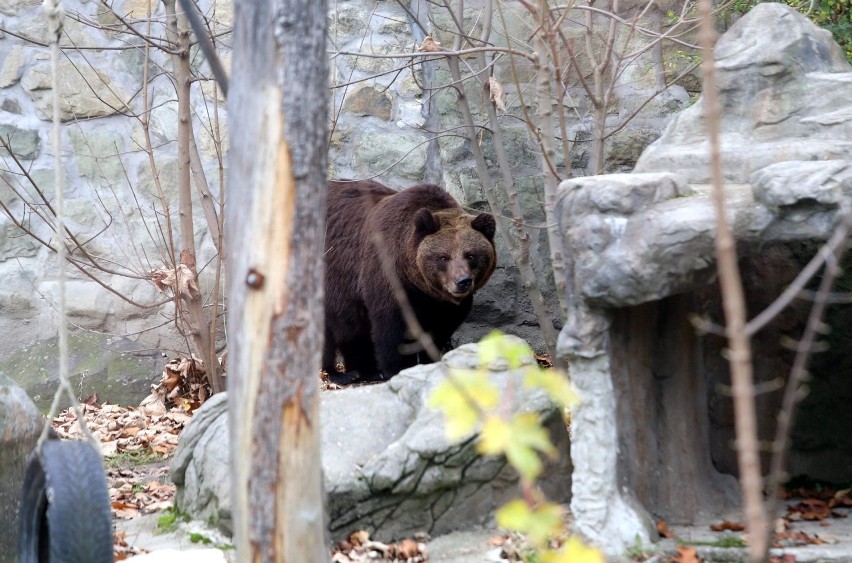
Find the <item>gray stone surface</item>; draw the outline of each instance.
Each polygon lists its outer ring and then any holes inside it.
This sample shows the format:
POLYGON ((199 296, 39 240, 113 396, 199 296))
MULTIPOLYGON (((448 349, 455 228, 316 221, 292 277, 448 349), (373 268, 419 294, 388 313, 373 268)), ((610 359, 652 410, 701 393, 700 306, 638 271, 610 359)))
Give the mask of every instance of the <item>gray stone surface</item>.
MULTIPOLYGON (((40 140, 38 130, 19 127, 14 125, 4 124, 0 124, 0 138, 2 138, 3 142, 8 144, 12 154, 23 160, 33 160, 38 156, 40 147, 40 140)), ((3 146, 0 150, 0 155, 8 155, 9 151, 3 146)))
POLYGON ((0 13, 9 16, 17 15, 26 10, 34 8, 41 3, 37 0, 2 0, 0 3, 0 13))
MULTIPOLYGON (((107 73, 89 65, 82 59, 70 60, 62 59, 59 68, 61 98, 60 105, 60 115, 63 122, 78 119, 106 116, 125 111, 129 100, 122 87, 115 82, 107 73)), ((31 96, 41 118, 47 120, 52 114, 52 104, 51 71, 48 63, 40 63, 26 70, 21 80, 22 87, 31 96)))
POLYGON ((231 519, 228 423, 227 412, 227 393, 219 393, 210 398, 196 414, 180 435, 180 445, 171 462, 171 477, 177 486, 175 504, 198 520, 211 523, 230 535, 233 529, 231 519))
MULTIPOLYGON (((162 323, 174 305, 155 305, 164 299, 141 277, 152 268, 161 267, 168 255, 162 241, 167 236, 164 212, 150 178, 160 173, 166 195, 174 197, 175 123, 167 123, 175 88, 163 71, 172 65, 167 55, 154 49, 146 52, 141 41, 125 33, 81 22, 119 23, 103 15, 104 4, 87 0, 66 0, 63 45, 83 47, 84 51, 67 50, 60 63, 62 130, 62 162, 68 226, 107 269, 121 274, 97 272, 98 282, 73 269, 69 274, 70 324, 84 331, 95 330, 106 339, 124 336, 137 343, 136 348, 186 353, 186 344, 173 323, 162 323), (143 107, 143 64, 148 64, 148 105, 158 104, 152 120, 152 149, 157 171, 152 169, 140 123, 143 107), (141 305, 132 305, 106 289, 101 283, 141 305)), ((49 49, 7 33, 0 44, 0 136, 12 136, 12 151, 27 169, 28 177, 0 149, 0 200, 44 241, 53 241, 50 226, 25 209, 25 201, 43 206, 35 192, 39 189, 49 201, 54 201, 54 151, 50 142, 52 125, 46 118, 51 112, 49 49)), ((0 213, 0 324, 0 358, 24 357, 18 352, 55 336, 58 319, 56 312, 56 258, 52 251, 17 229, 4 213, 0 213)), ((208 80, 192 83, 195 134, 201 140, 202 160, 214 197, 218 197, 220 164, 210 141, 215 112, 208 80)), ((29 0, 0 0, 4 28, 40 43, 48 39, 41 2, 29 0)), ((163 16, 161 3, 144 0, 122 0, 112 4, 124 16, 142 19, 150 3, 157 18, 163 16)), ((204 0, 203 9, 217 20, 217 34, 232 20, 231 1, 204 0)), ((198 263, 207 265, 214 248, 196 206, 198 263)), ((218 120, 221 130, 228 130, 224 102, 220 95, 218 120)), ((129 403, 137 403, 146 392, 122 394, 129 403)), ((162 26, 153 26, 153 35, 162 34, 162 26)), ((167 213, 176 212, 176 196, 167 213)), ((227 39, 219 46, 227 52, 227 39)))
POLYGON ((18 512, 26 462, 34 447, 43 423, 43 418, 22 388, 18 386, 4 373, 0 372, 0 453, 0 504, 3 508, 0 512, 0 563, 17 563, 18 512))
POLYGON ((370 86, 366 86, 355 91, 347 97, 343 109, 355 115, 366 116, 372 116, 387 121, 391 119, 392 105, 392 99, 388 92, 383 92, 376 88, 370 86))
MULTIPOLYGON (((779 161, 845 159, 852 151, 852 77, 849 63, 829 32, 816 26, 783 3, 762 3, 735 24, 716 44, 716 66, 724 120, 721 142, 725 178, 733 182, 747 182, 753 172, 779 161)), ((702 99, 672 120, 661 138, 650 146, 636 164, 635 172, 669 171, 681 174, 694 183, 706 183, 709 177, 709 154, 703 122, 704 103, 702 99)))
MULTIPOLYGON (((733 421, 729 396, 719 394, 718 388, 730 385, 721 338, 697 335, 690 319, 694 316, 723 323, 715 282, 715 214, 709 192, 709 153, 703 121, 703 99, 675 116, 663 136, 644 151, 633 174, 577 178, 561 184, 556 213, 562 230, 565 255, 572 257, 568 322, 559 335, 559 350, 569 357, 572 379, 583 399, 572 413, 574 471, 572 505, 577 530, 614 555, 655 533, 648 525, 649 513, 673 523, 696 523, 721 518, 738 505, 738 492, 731 475, 716 470, 736 471, 732 453, 733 421)), ((721 142, 728 220, 733 230, 748 293, 750 316, 760 311, 785 287, 852 206, 852 69, 828 34, 782 3, 761 3, 739 21, 717 43, 716 63, 723 105, 721 142)), ((787 353, 778 343, 800 335, 804 315, 796 305, 754 340, 755 378, 767 384, 789 370, 787 353)), ((824 465, 831 454, 825 438, 812 429, 796 434, 809 439, 791 456, 796 469, 824 465)), ((759 399, 761 438, 772 436, 780 396, 768 393, 759 399)), ((834 457, 834 463, 849 466, 843 451, 834 457)), ((837 393, 847 393, 844 386, 832 385, 837 393)))
MULTIPOLYGON (((136 344, 126 339, 90 334, 75 334, 69 336, 69 380, 80 401, 96 393, 100 402, 107 401, 114 404, 135 405, 150 392, 150 385, 159 381, 164 361, 160 352, 142 349, 136 344)), ((56 338, 49 338, 32 344, 13 353, 0 357, 0 375, 9 376, 21 385, 40 409, 47 411, 58 384, 58 351, 56 338)))
MULTIPOLYGON (((481 457, 473 450, 473 435, 451 444, 445 437, 442 415, 425 407, 426 398, 437 383, 445 379, 448 368, 470 369, 477 366, 477 345, 468 344, 447 354, 441 363, 410 368, 383 384, 326 392, 321 395, 320 413, 324 483, 328 496, 328 516, 332 539, 340 539, 353 530, 365 529, 381 541, 425 531, 435 535, 490 523, 495 508, 518 495, 517 476, 501 457, 481 457)), ((197 519, 220 521, 226 529, 230 513, 227 470, 226 400, 217 396, 203 406, 182 434, 180 444, 172 464, 172 478, 178 485, 177 505, 197 519)), ((509 402, 510 411, 541 412, 561 457, 549 464, 540 485, 551 500, 565 502, 569 496, 571 466, 568 457, 568 436, 560 412, 540 393, 523 389, 521 372, 494 366, 489 375, 509 402)), ((531 355, 526 361, 530 365, 534 360, 531 355)))
POLYGON ((396 133, 376 132, 364 132, 360 136, 355 155, 359 163, 366 167, 366 171, 371 174, 387 174, 391 169, 399 176, 412 179, 422 178, 425 172, 427 144, 427 137, 415 132, 400 132, 396 133))
POLYGON ((16 45, 11 49, 3 59, 2 66, 0 69, 0 88, 5 88, 14 85, 21 77, 25 62, 24 50, 22 46, 16 45))

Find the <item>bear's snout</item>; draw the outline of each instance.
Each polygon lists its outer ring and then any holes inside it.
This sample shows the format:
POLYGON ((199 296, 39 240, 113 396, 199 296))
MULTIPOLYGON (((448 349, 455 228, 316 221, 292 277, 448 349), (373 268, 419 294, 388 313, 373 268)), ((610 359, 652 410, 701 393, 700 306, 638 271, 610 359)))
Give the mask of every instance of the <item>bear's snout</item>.
POLYGON ((460 292, 466 292, 470 290, 473 282, 471 275, 464 275, 455 280, 456 289, 460 292))

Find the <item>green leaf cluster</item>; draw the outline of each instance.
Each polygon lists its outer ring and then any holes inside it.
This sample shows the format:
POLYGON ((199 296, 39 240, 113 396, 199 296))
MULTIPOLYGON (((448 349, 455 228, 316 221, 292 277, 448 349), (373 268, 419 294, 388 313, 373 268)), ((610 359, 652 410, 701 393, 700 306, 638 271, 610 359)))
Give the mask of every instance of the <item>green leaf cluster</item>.
POLYGON ((543 370, 532 362, 532 351, 527 344, 494 331, 480 342, 478 359, 479 367, 474 370, 453 370, 445 380, 438 384, 428 399, 429 407, 444 412, 448 437, 453 440, 463 439, 478 429, 477 451, 485 455, 503 455, 520 476, 524 493, 523 498, 512 501, 498 510, 496 517, 498 526, 522 533, 533 546, 539 561, 553 563, 603 563, 604 559, 598 550, 585 546, 579 539, 571 537, 561 549, 551 549, 551 545, 558 545, 564 533, 564 511, 560 506, 546 501, 534 485, 543 470, 542 456, 554 457, 557 453, 537 413, 522 413, 506 416, 505 399, 489 378, 489 367, 497 365, 524 370, 524 388, 541 389, 558 405, 566 411, 579 400, 565 375, 555 370, 543 370))

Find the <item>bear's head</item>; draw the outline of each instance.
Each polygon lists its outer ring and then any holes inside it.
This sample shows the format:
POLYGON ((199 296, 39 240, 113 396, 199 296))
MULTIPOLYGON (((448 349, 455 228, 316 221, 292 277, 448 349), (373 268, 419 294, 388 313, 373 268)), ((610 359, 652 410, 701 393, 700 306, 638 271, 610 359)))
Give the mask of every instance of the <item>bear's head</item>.
POLYGON ((443 210, 434 212, 424 208, 416 212, 413 243, 416 250, 416 268, 419 275, 415 283, 419 288, 434 298, 458 304, 485 284, 493 272, 496 262, 496 255, 493 241, 496 229, 495 218, 486 212, 476 216, 468 214, 458 208, 443 210))

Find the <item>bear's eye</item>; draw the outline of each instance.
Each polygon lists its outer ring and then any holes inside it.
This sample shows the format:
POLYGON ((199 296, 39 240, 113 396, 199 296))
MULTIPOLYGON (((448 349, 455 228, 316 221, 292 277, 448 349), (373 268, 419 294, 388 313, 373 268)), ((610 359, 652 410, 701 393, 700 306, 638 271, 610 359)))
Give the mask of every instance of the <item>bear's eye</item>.
POLYGON ((447 255, 440 255, 438 258, 439 261, 443 263, 446 263, 450 261, 450 257, 447 255))

